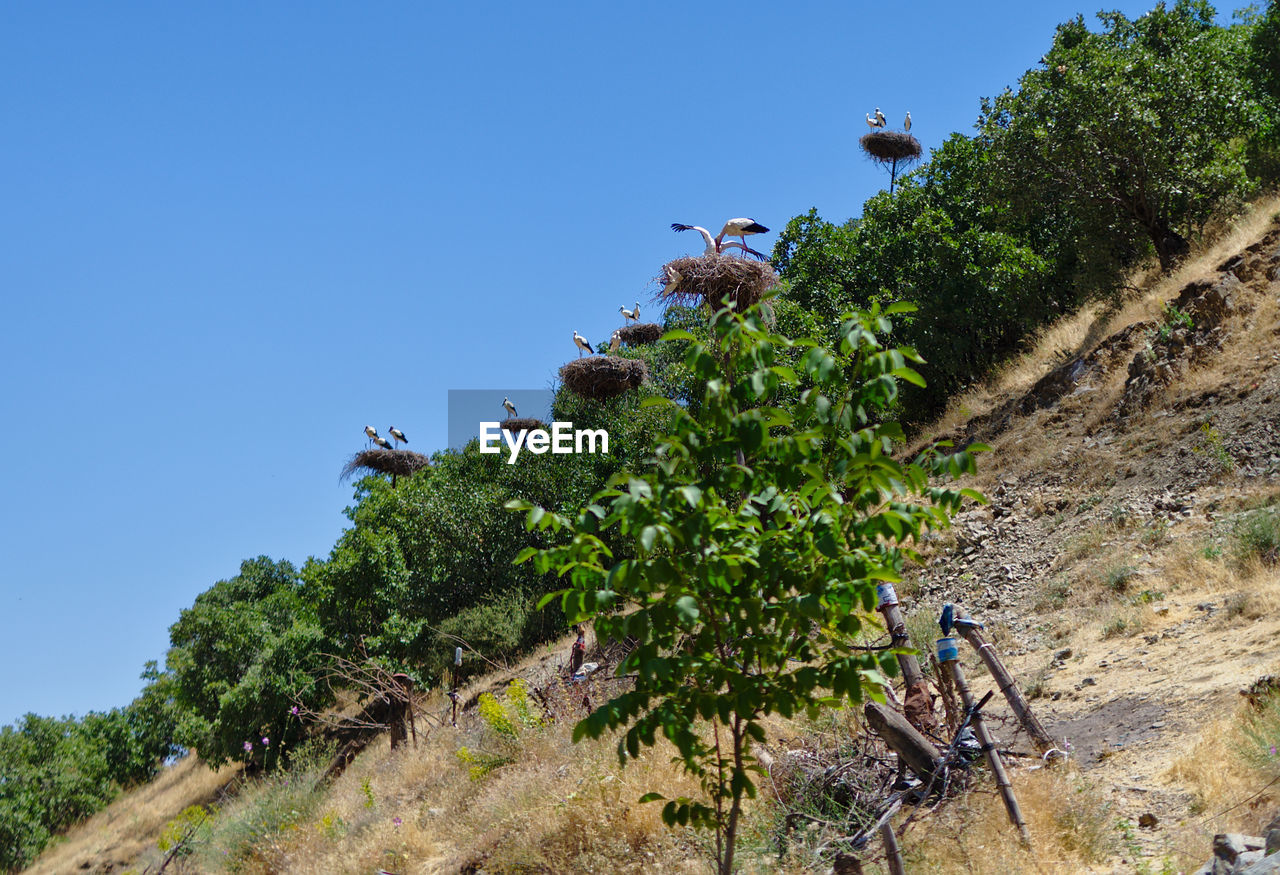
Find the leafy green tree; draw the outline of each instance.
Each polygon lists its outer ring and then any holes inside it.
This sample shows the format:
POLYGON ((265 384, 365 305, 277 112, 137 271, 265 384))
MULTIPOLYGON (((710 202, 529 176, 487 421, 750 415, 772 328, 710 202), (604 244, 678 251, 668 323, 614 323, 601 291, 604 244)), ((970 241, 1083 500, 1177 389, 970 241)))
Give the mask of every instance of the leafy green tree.
POLYGON ((930 474, 972 470, 968 453, 899 463, 889 453, 903 432, 883 417, 901 381, 920 382, 907 363, 918 358, 911 350, 885 348, 879 338, 890 331, 890 316, 911 309, 902 305, 855 314, 842 323, 838 350, 775 335, 763 328, 758 305, 742 315, 726 309, 716 314, 709 343, 681 333, 667 339, 690 342, 686 365, 706 389, 696 414, 676 407, 674 426, 643 473, 624 472, 572 516, 515 501, 531 530, 549 530, 569 536, 560 546, 522 552, 544 572, 557 571, 571 583, 559 596, 570 621, 594 619, 599 637, 637 642, 618 669, 636 678, 635 687, 600 706, 574 729, 575 740, 624 727, 618 754, 623 763, 662 734, 676 746, 685 769, 700 779, 708 800, 668 800, 662 814, 666 821, 715 829, 718 871, 731 873, 743 798, 754 794, 749 743, 765 739, 761 719, 772 712, 788 715, 878 688, 894 659, 855 646, 878 581, 896 581, 912 540, 927 528, 945 525, 966 493, 929 486, 930 474), (773 404, 782 388, 806 386, 789 410, 773 404), (778 363, 780 353, 795 347, 805 350, 794 369, 778 363), (628 555, 620 557, 609 541, 626 543, 628 555), (700 719, 710 724, 709 737, 697 729, 700 719))
POLYGON ((105 805, 119 790, 113 780, 105 750, 72 718, 52 718, 29 714, 19 720, 16 726, 0 728, 0 866, 6 871, 17 871, 32 861, 54 835, 105 805))
POLYGON ((1188 247, 1186 235, 1200 226, 1228 199, 1246 194, 1252 188, 1243 161, 1245 139, 1261 120, 1259 105, 1244 74, 1246 59, 1240 32, 1214 26, 1212 7, 1202 0, 1178 0, 1171 8, 1162 3, 1134 21, 1115 11, 1098 14, 1104 30, 1090 33, 1081 16, 1060 26, 1041 66, 1024 74, 1017 89, 985 102, 980 135, 991 142, 1005 187, 1023 189, 1025 209, 1036 209, 1038 204, 1061 204, 1069 214, 1082 217, 1098 214, 1127 223, 1145 235, 1166 270, 1188 247))
POLYGON ((1255 88, 1257 98, 1262 108, 1259 124, 1250 145, 1250 168, 1264 182, 1273 184, 1280 180, 1280 0, 1269 0, 1264 13, 1251 21, 1248 42, 1248 74, 1255 88))
POLYGON ((317 684, 325 641, 311 606, 302 601, 300 576, 291 563, 264 557, 243 561, 238 576, 219 582, 200 595, 170 629, 171 646, 165 662, 172 677, 172 695, 180 714, 176 738, 184 745, 196 748, 205 760, 214 766, 231 759, 273 766, 305 733, 290 709, 299 698, 313 708, 326 705, 328 692, 317 684))

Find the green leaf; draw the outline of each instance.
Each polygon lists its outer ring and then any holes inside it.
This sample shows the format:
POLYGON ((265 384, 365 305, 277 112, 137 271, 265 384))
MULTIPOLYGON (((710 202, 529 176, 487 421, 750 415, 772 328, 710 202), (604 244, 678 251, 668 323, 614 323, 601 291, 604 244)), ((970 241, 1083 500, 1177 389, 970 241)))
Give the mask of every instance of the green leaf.
POLYGON ((697 602, 692 596, 686 595, 678 598, 674 605, 675 610, 679 619, 684 626, 689 627, 696 623, 700 615, 700 610, 697 602))

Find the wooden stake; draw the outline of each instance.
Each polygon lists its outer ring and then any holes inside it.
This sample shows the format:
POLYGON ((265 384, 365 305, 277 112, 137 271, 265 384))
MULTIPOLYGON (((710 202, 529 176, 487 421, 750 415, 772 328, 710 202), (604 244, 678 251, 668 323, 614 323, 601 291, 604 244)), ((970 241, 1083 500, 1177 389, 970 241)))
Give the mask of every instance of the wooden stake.
POLYGON ((905 865, 893 829, 891 822, 887 821, 881 825, 879 830, 884 846, 890 875, 906 875, 905 865))
MULTIPOLYGON (((1042 754, 1059 746, 1032 712, 1031 708, 1021 690, 996 653, 992 645, 986 641, 980 630, 975 626, 966 624, 956 624, 955 629, 975 649, 995 681, 1022 726, 1036 747, 1042 754)), ((955 619, 971 619, 964 609, 957 605, 953 607, 955 619)))
POLYGON ((868 702, 864 707, 864 713, 871 727, 914 773, 924 780, 942 765, 943 759, 939 750, 901 715, 891 709, 874 702, 868 702))
POLYGON ((992 737, 984 722, 980 711, 975 708, 974 699, 965 681, 963 670, 958 659, 948 659, 943 662, 944 667, 949 671, 966 711, 972 714, 970 721, 982 750, 986 755, 1011 821, 1018 829, 1023 845, 1029 848, 1031 843, 1028 829, 992 737))
MULTIPOLYGON (((897 658, 906 688, 904 698, 904 712, 913 725, 922 731, 936 733, 938 728, 937 721, 933 711, 931 695, 915 654, 899 653, 897 658)), ((877 587, 878 609, 884 616, 887 629, 891 636, 891 645, 896 648, 911 648, 911 643, 894 588, 891 584, 881 584, 877 587)))

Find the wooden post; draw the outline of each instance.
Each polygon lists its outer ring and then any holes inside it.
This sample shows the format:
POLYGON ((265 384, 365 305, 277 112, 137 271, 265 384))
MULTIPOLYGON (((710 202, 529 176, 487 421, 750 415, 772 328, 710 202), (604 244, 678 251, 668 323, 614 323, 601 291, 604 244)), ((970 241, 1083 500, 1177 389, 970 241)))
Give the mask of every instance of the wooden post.
POLYGON ((385 692, 390 699, 389 716, 390 744, 393 751, 408 739, 408 723, 412 719, 411 694, 413 682, 408 674, 398 673, 391 677, 393 686, 385 692))
MULTIPOLYGON (((916 657, 911 654, 898 654, 897 658, 906 688, 904 698, 904 712, 908 720, 921 731, 936 733, 938 726, 933 710, 932 698, 916 657)), ((911 643, 893 584, 883 583, 877 586, 878 609, 884 616, 887 629, 891 636, 891 645, 898 648, 911 648, 911 643)))
MULTIPOLYGON (((991 643, 987 642, 976 624, 966 623, 955 623, 955 630, 975 649, 1022 726, 1036 747, 1042 754, 1059 746, 1036 717, 1021 690, 996 653, 991 643)), ((958 620, 972 620, 958 604, 954 609, 954 617, 958 620)))
POLYGON ((905 865, 893 829, 891 822, 886 820, 880 827, 879 831, 883 842, 890 875, 906 875, 905 865))
POLYGON ((981 713, 975 706, 973 697, 965 681, 963 670, 958 660, 953 638, 943 638, 938 643, 938 658, 949 672, 968 715, 975 734, 987 758, 1011 821, 1017 827, 1024 845, 1029 848, 1031 843, 1028 829, 992 737, 983 720, 981 713), (949 643, 944 649, 943 641, 949 643))
POLYGON ((457 691, 460 681, 460 669, 462 662, 462 647, 458 646, 455 650, 455 654, 453 670, 453 688, 449 694, 452 701, 452 710, 451 725, 457 727, 457 710, 458 696, 457 691))
POLYGON ((942 765, 943 757, 937 747, 911 725, 904 717, 893 710, 874 702, 868 702, 864 707, 864 713, 871 727, 918 777, 925 779, 942 765))

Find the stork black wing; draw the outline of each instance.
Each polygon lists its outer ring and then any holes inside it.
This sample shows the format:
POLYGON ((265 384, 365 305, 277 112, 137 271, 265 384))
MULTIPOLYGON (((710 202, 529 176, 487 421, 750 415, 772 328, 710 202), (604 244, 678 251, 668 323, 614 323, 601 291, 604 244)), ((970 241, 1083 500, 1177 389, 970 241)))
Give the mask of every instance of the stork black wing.
POLYGON ((673 231, 679 231, 692 230, 694 226, 685 224, 672 223, 671 227, 673 231))

